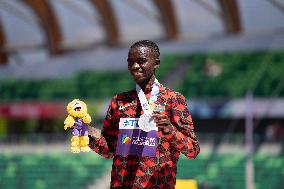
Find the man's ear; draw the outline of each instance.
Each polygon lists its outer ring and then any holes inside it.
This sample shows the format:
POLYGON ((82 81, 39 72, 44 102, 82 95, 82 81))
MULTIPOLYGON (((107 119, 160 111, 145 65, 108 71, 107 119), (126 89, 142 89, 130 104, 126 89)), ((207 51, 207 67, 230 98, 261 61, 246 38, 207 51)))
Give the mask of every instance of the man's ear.
POLYGON ((160 63, 160 59, 156 59, 155 62, 156 63, 154 69, 155 67, 155 69, 159 67, 160 63))

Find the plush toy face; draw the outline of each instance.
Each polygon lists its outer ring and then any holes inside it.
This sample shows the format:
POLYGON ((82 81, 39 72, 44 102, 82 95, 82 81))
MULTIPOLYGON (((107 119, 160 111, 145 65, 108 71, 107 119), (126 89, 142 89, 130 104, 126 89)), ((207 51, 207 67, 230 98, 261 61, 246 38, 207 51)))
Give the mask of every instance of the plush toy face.
POLYGON ((86 104, 82 101, 81 101, 78 99, 74 99, 74 100, 70 102, 67 106, 67 110, 68 114, 74 117, 82 118, 83 117, 87 114, 87 108, 86 104))

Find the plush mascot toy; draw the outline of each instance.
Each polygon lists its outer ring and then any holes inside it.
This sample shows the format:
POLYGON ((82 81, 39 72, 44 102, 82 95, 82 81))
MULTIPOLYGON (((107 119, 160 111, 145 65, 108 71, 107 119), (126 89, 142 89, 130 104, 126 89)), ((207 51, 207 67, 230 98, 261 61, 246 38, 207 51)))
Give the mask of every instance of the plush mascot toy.
POLYGON ((91 118, 87 111, 87 106, 84 102, 79 100, 80 99, 74 99, 74 100, 70 102, 67 106, 68 117, 65 119, 64 124, 64 129, 71 128, 72 130, 71 135, 72 133, 71 142, 71 152, 74 153, 79 153, 80 151, 85 152, 89 152, 90 150, 89 145, 88 147, 89 142, 88 133, 88 128, 87 124, 91 124, 91 118))

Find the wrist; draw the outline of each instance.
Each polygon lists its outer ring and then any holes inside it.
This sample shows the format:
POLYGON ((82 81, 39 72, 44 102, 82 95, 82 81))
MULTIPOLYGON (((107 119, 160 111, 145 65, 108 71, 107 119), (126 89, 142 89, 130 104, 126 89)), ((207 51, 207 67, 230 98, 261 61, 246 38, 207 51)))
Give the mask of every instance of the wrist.
POLYGON ((162 130, 163 134, 167 135, 171 133, 172 133, 173 129, 173 127, 171 124, 170 126, 162 128, 162 130))
POLYGON ((101 138, 101 130, 99 129, 95 129, 97 128, 90 127, 89 130, 89 134, 93 139, 98 140, 101 138))
POLYGON ((169 128, 163 128, 162 130, 164 134, 169 134, 170 130, 169 128))

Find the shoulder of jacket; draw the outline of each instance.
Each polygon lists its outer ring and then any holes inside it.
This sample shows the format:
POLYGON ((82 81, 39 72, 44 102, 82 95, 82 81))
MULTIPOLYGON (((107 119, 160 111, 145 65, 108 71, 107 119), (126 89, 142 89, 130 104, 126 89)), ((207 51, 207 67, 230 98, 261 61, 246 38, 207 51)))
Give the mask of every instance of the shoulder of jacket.
POLYGON ((120 100, 124 101, 122 100, 128 100, 132 98, 133 98, 134 92, 132 89, 131 91, 127 91, 125 92, 119 93, 113 97, 113 100, 117 100, 116 101, 120 100))
POLYGON ((166 93, 173 98, 176 98, 174 99, 179 98, 185 98, 184 95, 179 92, 173 90, 169 88, 165 87, 165 93, 166 93))

